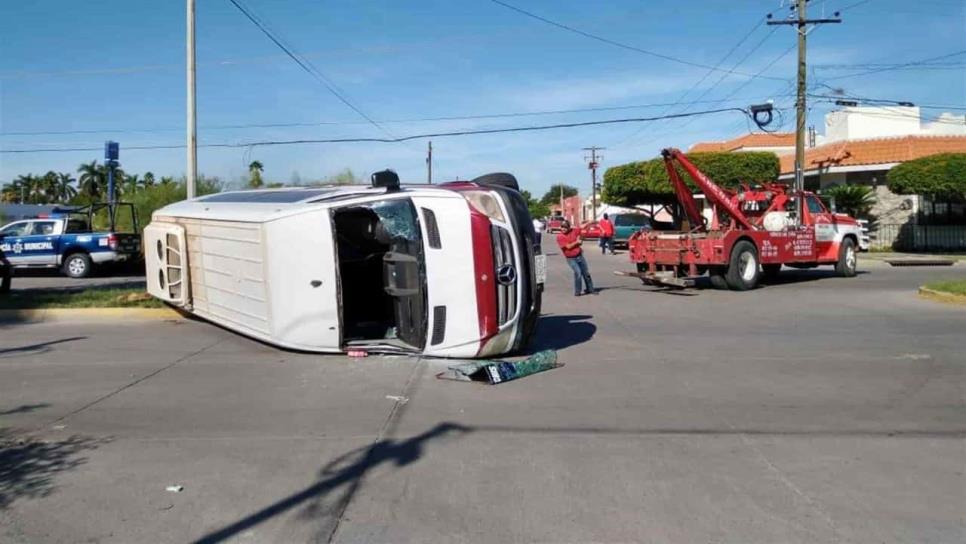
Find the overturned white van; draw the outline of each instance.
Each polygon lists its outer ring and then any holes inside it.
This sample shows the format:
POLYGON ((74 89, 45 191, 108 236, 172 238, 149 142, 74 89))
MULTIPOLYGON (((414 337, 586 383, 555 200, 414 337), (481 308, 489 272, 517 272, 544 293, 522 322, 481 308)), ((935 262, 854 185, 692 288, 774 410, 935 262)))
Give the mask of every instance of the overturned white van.
POLYGON ((520 350, 533 334, 540 309, 546 264, 525 203, 511 175, 495 173, 470 182, 400 187, 394 172, 375 173, 373 186, 346 186, 225 192, 176 203, 156 211, 144 232, 148 292, 155 297, 229 329, 281 347, 320 352, 369 351, 455 357, 492 356, 520 350))

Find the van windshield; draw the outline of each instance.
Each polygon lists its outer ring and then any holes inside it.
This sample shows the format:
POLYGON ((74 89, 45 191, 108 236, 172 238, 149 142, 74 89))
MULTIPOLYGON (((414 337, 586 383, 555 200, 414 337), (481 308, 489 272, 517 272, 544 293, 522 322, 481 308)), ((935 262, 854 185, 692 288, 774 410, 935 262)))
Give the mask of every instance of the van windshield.
POLYGON ((398 340, 410 346, 422 349, 425 341, 426 321, 426 279, 422 237, 416 210, 409 198, 399 198, 354 205, 335 209, 333 213, 340 275, 344 342, 377 341, 383 343, 393 343, 398 340))

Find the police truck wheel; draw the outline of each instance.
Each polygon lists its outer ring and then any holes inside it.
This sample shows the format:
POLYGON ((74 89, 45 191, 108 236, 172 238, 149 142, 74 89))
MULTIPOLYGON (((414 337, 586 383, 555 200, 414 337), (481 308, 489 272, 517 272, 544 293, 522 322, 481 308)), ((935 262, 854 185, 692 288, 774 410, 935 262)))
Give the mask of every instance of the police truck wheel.
POLYGON ((82 278, 86 277, 91 273, 92 265, 90 257, 84 253, 75 253, 70 255, 64 260, 63 267, 63 273, 67 276, 73 278, 82 278))
POLYGON ((752 289, 756 287, 760 276, 760 263, 755 245, 746 240, 741 240, 734 245, 725 279, 729 288, 736 291, 743 291, 752 289))
POLYGON ((855 244, 851 238, 845 238, 840 246, 838 260, 835 266, 836 275, 843 277, 853 277, 856 275, 857 261, 857 254, 855 244))

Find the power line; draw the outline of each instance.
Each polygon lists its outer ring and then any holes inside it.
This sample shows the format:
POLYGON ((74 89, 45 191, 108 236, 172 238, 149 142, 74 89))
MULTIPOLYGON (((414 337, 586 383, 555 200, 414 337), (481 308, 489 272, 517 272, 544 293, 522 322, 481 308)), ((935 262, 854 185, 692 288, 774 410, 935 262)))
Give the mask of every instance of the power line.
MULTIPOLYGON (((663 107, 676 105, 678 103, 653 103, 631 105, 522 112, 509 112, 488 114, 376 120, 381 124, 398 124, 466 120, 478 120, 581 113, 586 113, 663 107)), ((0 136, 72 135, 81 134, 130 133, 175 132, 183 131, 184 127, 163 127, 159 128, 131 129, 94 129, 53 131, 0 132, 0 136)), ((198 127, 202 130, 222 130, 256 128, 289 128, 367 124, 367 121, 323 121, 312 123, 301 122, 223 125, 215 125, 198 127)), ((708 100, 706 101, 696 101, 691 103, 722 104, 721 100, 708 100)), ((741 98, 727 101, 728 102, 745 102, 741 98)))
MULTIPOLYGON (((330 143, 397 143, 420 139, 535 131, 592 126, 656 121, 663 119, 689 117, 729 112, 737 112, 750 117, 750 112, 742 108, 732 107, 702 111, 650 117, 626 118, 544 125, 431 133, 389 138, 346 138, 275 140, 250 142, 201 144, 197 147, 214 148, 246 148, 260 146, 269 146, 330 143)), ((0 154, 99 151, 104 147, 79 147, 73 148, 0 150, 0 154)), ((185 148, 185 144, 170 144, 172 145, 125 146, 125 150, 164 150, 185 148)))
MULTIPOLYGON (((673 62, 694 67, 709 69, 713 71, 725 71, 709 65, 691 61, 626 44, 584 31, 552 20, 499 0, 489 0, 494 3, 516 12, 544 23, 578 35, 616 47, 673 62)), ((758 75, 741 72, 731 72, 735 74, 749 77, 784 81, 784 78, 758 75)))
POLYGON ((852 101, 874 105, 891 105, 900 106, 908 104, 924 109, 951 110, 966 110, 966 105, 949 105, 927 104, 915 104, 905 101, 886 99, 881 99, 840 95, 831 95, 807 94, 810 98, 824 99, 828 101, 852 101))
POLYGON ((320 71, 306 59, 302 58, 283 43, 281 38, 276 36, 265 24, 238 0, 227 0, 233 5, 280 49, 284 52, 305 71, 321 83, 336 98, 371 124, 387 135, 393 135, 354 104, 320 71))
POLYGON ((849 78, 895 70, 902 69, 907 67, 925 65, 931 62, 945 59, 961 55, 966 54, 966 50, 961 50, 939 56, 923 59, 900 64, 890 67, 885 67, 861 72, 857 73, 831 77, 824 79, 828 81, 849 78))

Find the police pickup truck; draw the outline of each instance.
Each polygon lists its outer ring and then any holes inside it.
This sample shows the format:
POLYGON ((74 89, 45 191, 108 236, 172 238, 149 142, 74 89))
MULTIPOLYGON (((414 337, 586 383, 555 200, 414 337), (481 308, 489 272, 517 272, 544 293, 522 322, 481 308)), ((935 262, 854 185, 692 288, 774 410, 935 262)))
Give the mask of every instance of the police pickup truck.
MULTIPOLYGON (((0 248, 11 268, 61 268, 64 274, 73 278, 83 278, 91 273, 94 266, 128 261, 140 257, 140 236, 135 233, 123 233, 112 231, 94 232, 91 228, 95 214, 107 205, 98 205, 93 207, 77 208, 56 208, 50 213, 31 219, 16 221, 0 228, 0 248)), ((136 231, 136 217, 133 221, 136 231)))

